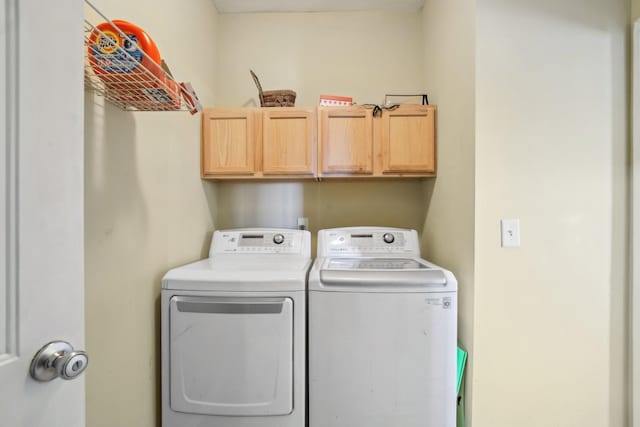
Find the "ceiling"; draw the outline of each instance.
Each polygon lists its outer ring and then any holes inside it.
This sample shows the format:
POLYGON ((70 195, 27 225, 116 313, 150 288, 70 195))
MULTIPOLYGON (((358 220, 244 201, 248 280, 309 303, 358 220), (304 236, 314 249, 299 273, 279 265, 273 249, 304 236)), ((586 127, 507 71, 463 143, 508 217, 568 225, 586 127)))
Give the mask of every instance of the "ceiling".
POLYGON ((417 11, 421 9, 425 0, 212 0, 220 13, 242 13, 265 12, 319 12, 342 11, 385 10, 417 11))

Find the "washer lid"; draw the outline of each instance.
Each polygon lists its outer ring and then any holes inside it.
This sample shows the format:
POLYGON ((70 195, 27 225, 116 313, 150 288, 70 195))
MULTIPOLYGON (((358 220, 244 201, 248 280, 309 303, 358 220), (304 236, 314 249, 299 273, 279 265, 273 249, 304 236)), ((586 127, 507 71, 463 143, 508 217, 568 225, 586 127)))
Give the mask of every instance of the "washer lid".
POLYGON ((338 292, 455 292, 457 288, 457 281, 451 273, 419 258, 413 258, 339 257, 334 258, 319 259, 310 276, 309 285, 309 290, 317 290, 338 292))

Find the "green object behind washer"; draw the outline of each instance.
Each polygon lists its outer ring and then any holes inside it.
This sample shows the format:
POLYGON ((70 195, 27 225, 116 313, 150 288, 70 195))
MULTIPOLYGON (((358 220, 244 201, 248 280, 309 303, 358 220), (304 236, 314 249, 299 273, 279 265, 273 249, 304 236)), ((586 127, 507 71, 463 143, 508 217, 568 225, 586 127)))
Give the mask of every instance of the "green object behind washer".
POLYGON ((457 427, 465 427, 465 420, 464 413, 465 409, 464 400, 464 372, 466 364, 467 356, 467 352, 458 347, 457 350, 457 384, 456 391, 457 399, 456 397, 457 409, 457 427))
POLYGON ((460 393, 460 389, 464 373, 467 357, 467 353, 459 347, 457 349, 457 381, 456 394, 459 395, 460 393))

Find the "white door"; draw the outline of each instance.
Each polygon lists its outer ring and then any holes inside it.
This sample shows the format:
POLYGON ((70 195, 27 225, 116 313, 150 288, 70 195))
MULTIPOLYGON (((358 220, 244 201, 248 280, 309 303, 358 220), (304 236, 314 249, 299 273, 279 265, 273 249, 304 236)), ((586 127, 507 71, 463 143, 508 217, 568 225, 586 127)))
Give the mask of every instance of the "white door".
POLYGON ((69 341, 78 350, 84 346, 83 289, 83 149, 82 84, 83 74, 82 0, 39 1, 35 0, 0 0, 0 427, 84 427, 84 379, 82 374, 74 380, 55 379, 48 382, 38 382, 30 377, 31 359, 44 344, 55 340, 69 341))

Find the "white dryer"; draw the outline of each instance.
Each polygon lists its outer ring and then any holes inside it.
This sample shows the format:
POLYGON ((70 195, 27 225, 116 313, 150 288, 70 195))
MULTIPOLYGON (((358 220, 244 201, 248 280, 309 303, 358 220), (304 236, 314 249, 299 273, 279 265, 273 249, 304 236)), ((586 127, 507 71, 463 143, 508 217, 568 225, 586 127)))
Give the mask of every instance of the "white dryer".
POLYGON ((452 273, 420 258, 418 237, 415 230, 372 227, 353 227, 323 230, 319 232, 317 258, 309 276, 308 315, 309 353, 309 427, 455 427, 456 421, 457 281, 452 273))
POLYGON ((209 258, 171 270, 163 277, 161 303, 162 319, 162 427, 303 427, 305 423, 305 351, 306 281, 310 264, 310 235, 308 231, 281 229, 238 229, 214 232, 209 258))

